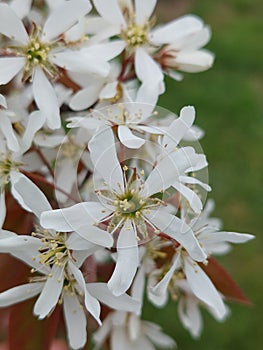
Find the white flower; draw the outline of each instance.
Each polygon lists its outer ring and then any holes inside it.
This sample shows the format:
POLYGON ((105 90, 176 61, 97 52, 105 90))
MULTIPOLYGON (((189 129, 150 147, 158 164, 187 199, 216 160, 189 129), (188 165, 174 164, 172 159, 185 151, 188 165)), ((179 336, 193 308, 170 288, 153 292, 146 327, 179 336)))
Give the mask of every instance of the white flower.
MULTIPOLYGON (((109 314, 103 322, 102 326, 96 331, 93 338, 95 342, 96 349, 102 346, 108 338, 110 340, 111 350, 123 349, 134 350, 141 349, 154 350, 156 345, 159 348, 174 348, 176 345, 175 341, 170 337, 164 333, 162 331, 161 327, 154 323, 142 320, 141 319, 139 314, 135 312, 129 312, 131 313, 117 311, 109 314)), ((140 269, 135 279, 130 295, 142 304, 144 292, 144 275, 140 269)))
MULTIPOLYGON (((58 67, 75 72, 89 72, 95 74, 107 75, 109 70, 107 62, 109 56, 116 55, 115 51, 109 53, 109 49, 104 49, 103 45, 95 45, 78 50, 70 49, 57 39, 62 34, 75 24, 78 19, 84 16, 91 10, 91 6, 89 2, 85 0, 77 0, 65 2, 50 14, 43 26, 42 30, 34 25, 32 25, 32 32, 29 36, 23 24, 23 23, 17 16, 15 12, 6 4, 0 4, 0 32, 11 39, 16 42, 11 47, 6 49, 10 56, 0 58, 0 84, 7 84, 16 74, 23 70, 23 81, 32 78, 33 82, 33 93, 36 104, 46 117, 47 125, 52 129, 59 128, 61 124, 60 120, 59 107, 58 101, 52 85, 47 78, 46 74, 52 78, 57 78, 58 74, 58 67)), ((119 44, 113 43, 114 47, 119 44)))
MULTIPOLYGON (((183 246, 196 261, 204 261, 206 256, 196 239, 189 225, 165 210, 164 202, 154 195, 172 186, 176 178, 196 161, 196 156, 193 148, 183 148, 165 158, 154 168, 145 181, 142 176, 137 176, 133 173, 127 178, 128 167, 121 168, 116 152, 112 130, 107 128, 96 135, 89 143, 89 147, 95 170, 95 176, 103 178, 103 183, 95 184, 96 191, 101 203, 95 202, 86 202, 64 209, 55 210, 51 212, 44 212, 41 216, 41 223, 43 227, 56 229, 61 232, 72 230, 78 232, 93 216, 93 224, 109 221, 108 229, 112 234, 120 230, 117 242, 117 263, 112 276, 108 283, 110 289, 117 295, 124 293, 130 286, 139 264, 138 247, 138 240, 150 239, 155 235, 163 232, 183 246)), ((137 169, 137 174, 141 173, 137 169)))
POLYGON ((175 69, 190 72, 198 72, 210 68, 213 62, 213 56, 210 52, 199 49, 210 40, 210 31, 208 27, 204 25, 201 19, 192 15, 188 15, 175 20, 165 25, 161 25, 151 29, 153 22, 151 16, 154 10, 157 0, 134 1, 134 6, 130 1, 127 7, 126 3, 122 4, 117 0, 111 0, 106 3, 102 0, 94 0, 94 4, 98 12, 108 23, 107 29, 103 28, 100 37, 109 37, 114 35, 118 35, 123 39, 126 44, 126 49, 128 53, 134 54, 135 58, 135 70, 138 78, 143 84, 147 84, 148 88, 158 90, 159 94, 163 92, 163 75, 161 65, 173 78, 180 79, 179 75, 170 69, 175 69))
MULTIPOLYGON (((158 276, 163 275, 162 269, 158 270, 152 272, 152 276, 148 290, 149 299, 155 304, 160 306, 166 304, 168 297, 168 290, 174 296, 178 295, 176 290, 178 281, 186 279, 189 286, 193 294, 209 308, 213 313, 217 319, 222 320, 225 318, 228 312, 222 297, 204 271, 197 262, 193 261, 189 254, 184 251, 183 247, 177 247, 171 245, 171 249, 175 251, 172 257, 172 263, 162 279, 158 280, 158 276)), ((210 224, 215 220, 207 219, 207 215, 210 210, 210 208, 205 212, 204 216, 200 215, 189 222, 187 218, 185 219, 193 230, 196 238, 208 256, 213 253, 221 253, 229 249, 229 243, 244 243, 254 238, 254 236, 249 234, 242 234, 234 232, 224 232, 218 231, 217 227, 210 224)), ((166 256, 164 248, 164 258, 166 256)), ((206 263, 209 263, 209 259, 206 263)))
MULTIPOLYGON (((40 319, 47 317, 53 310, 57 304, 62 303, 64 312, 69 341, 72 348, 77 349, 83 347, 86 342, 86 317, 82 305, 101 325, 100 316, 100 305, 98 300, 113 308, 130 311, 139 308, 140 304, 126 295, 117 298, 112 295, 105 284, 101 283, 86 284, 80 268, 86 258, 101 248, 97 245, 111 246, 112 238, 104 231, 97 229, 96 235, 104 234, 104 243, 94 235, 93 243, 73 233, 69 234, 38 228, 31 236, 17 235, 8 231, 1 231, 0 240, 0 252, 9 253, 25 262, 32 267, 31 272, 35 275, 30 279, 30 283, 12 288, 0 294, 0 306, 4 307, 28 299, 40 293, 34 307, 34 313, 40 319)), ((30 187, 27 180, 20 180, 16 187, 29 208, 39 217, 43 210, 51 210, 50 204, 40 190, 35 185, 30 187)))

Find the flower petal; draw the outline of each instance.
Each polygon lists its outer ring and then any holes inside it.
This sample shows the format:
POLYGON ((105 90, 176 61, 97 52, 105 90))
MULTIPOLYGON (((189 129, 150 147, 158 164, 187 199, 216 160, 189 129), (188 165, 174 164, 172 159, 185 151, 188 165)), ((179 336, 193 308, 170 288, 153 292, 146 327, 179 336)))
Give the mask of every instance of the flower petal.
POLYGON ((91 225, 95 224, 103 218, 108 216, 112 212, 107 210, 104 206, 97 202, 83 202, 85 203, 80 203, 68 208, 54 210, 48 211, 42 213, 40 219, 40 223, 43 227, 51 229, 55 229, 57 231, 65 232, 69 232, 73 231, 79 227, 87 224, 91 225))
POLYGON ((196 153, 192 147, 183 147, 170 154, 164 151, 164 155, 162 159, 158 162, 156 166, 149 175, 145 182, 145 187, 143 193, 150 197, 153 194, 158 192, 163 191, 173 185, 177 181, 179 176, 185 172, 190 166, 195 165, 196 161, 196 153))
POLYGON ((10 2, 10 6, 20 19, 22 19, 29 14, 30 10, 31 10, 32 0, 13 0, 10 2))
POLYGON ((0 85, 5 84, 6 84, 12 80, 18 72, 22 69, 25 64, 25 58, 23 57, 1 57, 0 60, 0 85))
POLYGON ((113 273, 107 285, 114 295, 118 296, 126 292, 130 286, 136 273, 139 262, 138 248, 137 243, 136 234, 129 219, 127 220, 124 225, 120 232, 117 243, 117 260, 115 268, 113 273))
POLYGON ((0 122, 0 129, 5 137, 6 139, 8 149, 14 152, 18 152, 19 148, 20 147, 16 136, 13 129, 11 121, 5 113, 1 113, 0 111, 1 124, 0 122))
POLYGON ((35 101, 37 105, 40 110, 46 117, 47 124, 51 129, 55 129, 60 128, 61 124, 59 103, 56 95, 54 89, 42 70, 41 68, 36 68, 33 79, 33 93, 35 101))
POLYGON ((92 85, 77 92, 72 98, 69 105, 71 109, 75 111, 79 111, 91 107, 98 99, 99 94, 102 84, 100 83, 96 85, 92 85))
POLYGON ((203 28, 203 21, 199 17, 192 15, 186 15, 172 21, 164 25, 159 26, 152 32, 151 39, 152 42, 157 45, 161 45, 165 43, 170 43, 172 44, 179 40, 191 34, 194 34, 203 28))
POLYGON ((41 291, 43 287, 44 283, 39 283, 35 282, 37 283, 30 283, 14 287, 4 292, 0 293, 0 307, 6 307, 26 300, 33 297, 41 292, 41 291))
POLYGON ((144 48, 138 48, 135 53, 135 68, 136 74, 138 78, 141 82, 149 84, 148 85, 149 89, 154 89, 155 87, 160 85, 160 82, 162 82, 164 78, 161 68, 159 66, 146 51, 144 48))
POLYGON ((4 223, 6 215, 6 211, 5 196, 5 191, 0 191, 0 229, 1 229, 4 223))
POLYGON ((16 40, 25 45, 28 43, 29 39, 28 35, 22 21, 21 21, 17 15, 9 5, 2 3, 0 5, 0 33, 14 40, 16 40))
POLYGON ((140 148, 145 142, 145 140, 139 137, 135 136, 127 126, 123 125, 119 125, 118 128, 118 136, 122 144, 126 146, 127 148, 136 149, 140 148))
POLYGON ((135 9, 136 15, 135 20, 136 18, 136 23, 139 24, 143 25, 151 16, 155 8, 157 1, 158 0, 143 0, 145 1, 139 0, 135 0, 135 9))
POLYGON ((86 224, 84 225, 79 227, 74 231, 78 234, 84 239, 89 241, 94 244, 109 248, 112 247, 113 243, 113 239, 110 233, 99 228, 91 225, 86 224))
POLYGON ((196 51, 182 51, 177 54, 174 61, 179 70, 190 73, 200 72, 204 71, 208 69, 213 65, 214 59, 214 55, 210 52, 206 50, 200 50, 196 51))
POLYGON ((176 147, 183 138, 188 129, 191 127, 194 121, 195 117, 195 111, 194 107, 190 106, 186 106, 181 109, 179 118, 178 118, 172 122, 163 138, 162 143, 164 146, 169 148, 172 147, 176 147))
POLYGON ((50 204, 45 196, 41 190, 30 180, 27 177, 23 176, 15 182, 14 187, 16 191, 21 197, 28 208, 39 218, 42 212, 45 211, 52 210, 52 208, 50 204))
POLYGON ((106 0, 108 1, 102 0, 93 0, 94 4, 96 8, 96 9, 101 16, 108 21, 113 24, 117 24, 121 27, 122 26, 126 26, 126 24, 124 18, 122 14, 117 0, 106 0))
POLYGON ((163 210, 161 212, 158 210, 152 210, 150 214, 144 213, 148 220, 156 226, 160 231, 165 233, 178 242, 187 250, 189 254, 194 260, 199 261, 204 261, 207 256, 204 251, 201 247, 192 230, 190 226, 185 223, 184 221, 173 215, 163 210))
POLYGON ((46 21, 43 28, 43 40, 48 42, 53 40, 76 24, 79 19, 87 14, 91 9, 91 5, 89 1, 83 0, 71 0, 65 2, 60 6, 53 11, 46 21))
POLYGON ((110 188, 110 189, 118 191, 119 193, 120 187, 122 191, 124 189, 123 174, 117 155, 114 137, 113 133, 110 127, 106 127, 99 130, 92 138, 89 143, 89 147, 91 159, 93 163, 95 173, 99 173, 100 175, 105 181, 110 188))
POLYGON ((71 349, 79 349, 83 348, 87 340, 86 326, 87 324, 86 316, 83 309, 80 304, 78 299, 76 295, 71 296, 71 295, 64 294, 63 299, 63 308, 68 338, 71 349))
POLYGON ((173 186, 188 202, 191 207, 195 213, 201 213, 203 206, 202 202, 199 196, 190 188, 177 181, 176 180, 173 184, 173 186))
POLYGON ((113 295, 109 289, 106 283, 87 283, 86 286, 91 295, 92 295, 98 299, 99 301, 113 309, 120 310, 128 312, 133 312, 135 313, 139 311, 141 306, 141 303, 135 300, 129 296, 130 295, 125 294, 118 296, 113 295))
POLYGON ((85 305, 87 310, 95 319, 98 323, 100 325, 101 325, 100 316, 100 305, 97 299, 98 298, 93 297, 88 291, 86 287, 86 284, 82 273, 70 260, 69 263, 69 268, 78 284, 84 294, 85 301, 85 305))
POLYGON ((187 280, 193 292, 196 296, 198 298, 206 304, 210 306, 216 313, 219 319, 224 319, 228 312, 222 298, 209 278, 197 263, 192 262, 190 258, 185 258, 184 271, 186 275, 187 280))
POLYGON ((34 314, 37 315, 39 319, 45 318, 53 309, 57 304, 63 287, 64 279, 64 270, 65 269, 53 264, 50 277, 48 276, 47 280, 41 293, 35 304, 34 309, 34 314))

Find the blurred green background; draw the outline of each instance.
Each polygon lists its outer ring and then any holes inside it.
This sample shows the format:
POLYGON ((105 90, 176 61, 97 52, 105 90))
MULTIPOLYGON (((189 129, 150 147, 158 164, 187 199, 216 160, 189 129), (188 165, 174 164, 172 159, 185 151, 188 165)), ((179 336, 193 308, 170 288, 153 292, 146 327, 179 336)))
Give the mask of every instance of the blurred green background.
POLYGON ((162 97, 158 105, 178 113, 183 105, 194 105, 197 111, 196 124, 205 129, 206 135, 201 144, 208 159, 210 184, 213 190, 210 196, 216 200, 215 215, 224 221, 224 230, 256 234, 257 239, 244 245, 234 246, 230 254, 219 259, 231 274, 255 305, 250 307, 228 302, 233 314, 222 324, 217 322, 205 311, 203 312, 204 320, 204 330, 199 340, 193 340, 183 328, 178 320, 176 304, 170 303, 164 310, 157 310, 147 303, 144 318, 161 323, 165 331, 174 337, 177 342, 179 350, 229 350, 235 348, 242 350, 257 350, 262 348, 263 338, 263 307, 262 259, 263 235, 261 231, 263 195, 263 147, 262 143, 263 135, 263 0, 188 0, 160 0, 156 14, 160 22, 165 22, 183 14, 192 13, 200 16, 211 26, 213 34, 212 39, 207 48, 216 54, 216 60, 213 68, 207 72, 195 74, 186 74, 182 82, 167 81, 167 91, 162 97))

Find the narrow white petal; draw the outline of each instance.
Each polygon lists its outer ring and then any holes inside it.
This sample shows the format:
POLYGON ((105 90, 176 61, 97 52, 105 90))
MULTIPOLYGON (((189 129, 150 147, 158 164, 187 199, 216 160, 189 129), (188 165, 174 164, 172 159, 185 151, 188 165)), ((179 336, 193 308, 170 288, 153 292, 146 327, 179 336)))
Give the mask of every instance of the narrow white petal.
POLYGON ((91 159, 93 163, 95 173, 99 173, 100 175, 111 189, 116 191, 123 190, 124 186, 123 179, 123 173, 118 159, 117 154, 115 143, 114 135, 110 127, 106 127, 98 131, 89 142, 89 147, 91 159))
POLYGON ((6 139, 8 149, 14 152, 18 152, 19 148, 19 144, 16 136, 13 129, 11 121, 5 113, 1 113, 0 115, 1 121, 0 125, 0 129, 5 137, 6 139))
POLYGON ((101 325, 100 316, 100 305, 97 299, 98 298, 93 297, 88 291, 86 287, 86 285, 82 272, 71 262, 69 262, 69 268, 73 274, 82 291, 84 294, 85 301, 85 305, 87 310, 95 319, 98 323, 100 325, 101 325))
POLYGON ((125 26, 125 21, 120 9, 118 2, 118 0, 106 0, 108 1, 102 0, 93 0, 94 4, 96 8, 96 9, 101 16, 108 21, 113 24, 117 24, 120 26, 120 30, 121 30, 121 26, 125 26))
POLYGON ((62 68, 72 72, 79 73, 86 73, 98 75, 104 77, 108 75, 110 69, 110 65, 106 61, 105 57, 99 57, 94 54, 92 54, 88 51, 81 51, 77 52, 73 50, 69 50, 61 52, 54 54, 50 54, 51 61, 62 68))
POLYGON ((31 209, 28 207, 23 199, 23 198, 17 191, 15 187, 15 185, 21 178, 25 178, 27 179, 25 175, 17 171, 11 171, 10 174, 11 192, 13 196, 24 209, 30 212, 31 212, 31 209))
POLYGON ((181 40, 185 37, 191 34, 194 34, 199 31, 203 28, 203 21, 199 18, 195 16, 191 15, 186 15, 170 22, 164 25, 157 27, 152 33, 151 39, 153 43, 157 45, 161 45, 165 43, 176 43, 176 41, 181 40))
POLYGON ((194 297, 190 297, 186 295, 185 297, 180 299, 178 305, 178 313, 181 321, 183 325, 190 333, 194 338, 198 338, 200 335, 202 328, 203 323, 202 321, 202 317, 200 311, 198 307, 198 299, 195 300, 194 297))
POLYGON ((27 151, 31 146, 34 138, 37 131, 41 129, 45 122, 45 118, 44 114, 39 111, 33 111, 28 117, 28 122, 24 133, 22 139, 20 153, 21 154, 27 151))
POLYGON ((112 236, 108 232, 101 229, 95 226, 90 225, 86 223, 85 225, 79 227, 74 231, 78 234, 83 238, 94 244, 109 248, 113 246, 113 240, 112 236))
POLYGON ((202 202, 200 198, 193 190, 179 182, 175 181, 173 184, 173 186, 188 202, 191 207, 195 213, 201 213, 203 206, 202 202))
MULTIPOLYGON (((74 250, 80 251, 84 250, 88 250, 89 251, 95 249, 97 246, 83 238, 78 234, 74 232, 72 232, 69 236, 66 241, 66 245, 69 249, 74 250)), ((75 255, 75 252, 74 253, 75 255)))
POLYGON ((87 340, 87 336, 86 329, 87 322, 85 314, 83 308, 82 308, 76 295, 71 296, 66 294, 63 297, 63 308, 66 326, 67 331, 67 335, 70 346, 73 349, 79 349, 83 348, 87 340))
POLYGON ((78 111, 89 108, 90 107, 98 100, 98 98, 102 84, 100 82, 99 84, 90 86, 77 92, 72 98, 69 105, 71 109, 75 110, 73 111, 78 111))
POLYGON ((10 2, 10 6, 20 19, 22 19, 29 14, 31 8, 32 2, 32 0, 13 0, 10 2))
POLYGON ((1 33, 10 38, 14 40, 16 40, 25 45, 28 43, 29 38, 25 28, 22 22, 17 15, 9 5, 2 3, 0 5, 0 33, 1 33))
POLYGON ((153 343, 157 346, 161 348, 168 348, 172 349, 175 348, 176 344, 174 340, 169 336, 162 332, 160 326, 153 323, 152 322, 144 321, 143 324, 144 333, 146 334, 151 341, 153 343))
POLYGON ((64 281, 64 269, 54 264, 51 271, 51 276, 47 280, 41 293, 35 304, 34 309, 34 314, 38 316, 39 320, 45 318, 53 309, 57 305, 62 289, 64 281))
POLYGON ((150 89, 152 89, 157 86, 159 85, 159 83, 164 79, 163 74, 161 69, 159 66, 146 51, 146 50, 142 48, 138 48, 135 53, 135 68, 136 74, 139 80, 144 83, 147 83, 150 89))
POLYGON ((196 178, 188 176, 180 176, 179 179, 181 182, 189 184, 193 184, 198 185, 205 189, 205 190, 209 192, 210 190, 211 192, 211 187, 205 183, 196 178))
POLYGON ((108 283, 108 288, 112 291, 114 295, 118 296, 126 292, 130 286, 136 273, 139 262, 138 249, 136 235, 132 227, 130 220, 127 220, 124 225, 120 232, 117 243, 117 260, 115 268, 113 273, 108 283))
POLYGON ((198 298, 215 310, 216 314, 218 315, 219 319, 223 319, 227 314, 227 310, 221 297, 213 284, 209 278, 201 268, 199 265, 193 262, 189 258, 185 258, 184 272, 185 272, 187 280, 193 292, 196 296, 198 298))
POLYGON ((205 233, 201 236, 204 243, 207 241, 211 244, 213 242, 216 246, 216 244, 222 242, 237 243, 245 243, 255 238, 256 237, 250 234, 241 233, 233 232, 226 232, 218 231, 220 232, 209 233, 205 233))
POLYGON ((145 142, 145 140, 141 138, 134 135, 129 128, 125 125, 119 125, 118 128, 118 136, 122 144, 126 146, 127 148, 136 149, 140 148, 145 142))
POLYGON ((125 294, 118 296, 113 295, 109 289, 106 283, 90 283, 86 285, 86 286, 91 295, 92 295, 98 299, 99 301, 113 309, 120 310, 128 312, 133 312, 135 313, 139 311, 141 306, 140 302, 137 301, 126 294, 125 294))
MULTIPOLYGON (((157 296, 162 296, 164 297, 166 295, 168 286, 172 277, 173 277, 174 273, 181 265, 181 258, 179 253, 176 257, 175 255, 174 261, 170 268, 163 278, 162 278, 160 282, 157 283, 157 285, 151 288, 150 287, 151 292, 157 296)), ((161 298, 160 300, 165 300, 165 298, 161 298)), ((163 305, 159 305, 157 306, 161 306, 163 305)))
POLYGON ((145 1, 139 0, 135 0, 135 9, 136 15, 135 20, 136 18, 136 23, 139 24, 143 25, 151 16, 153 12, 157 2, 157 0, 143 0, 145 1))
POLYGON ((27 207, 39 218, 42 212, 45 211, 52 210, 52 208, 47 199, 41 190, 30 180, 26 177, 22 177, 13 185, 16 191, 22 198, 27 207))
POLYGON ((205 253, 201 247, 192 230, 190 226, 185 223, 184 221, 173 215, 163 210, 161 212, 157 210, 156 211, 152 210, 150 214, 144 214, 158 229, 168 235, 172 238, 177 241, 187 250, 189 254, 194 260, 199 261, 204 261, 207 257, 205 253))
POLYGON ((214 60, 214 56, 211 52, 204 50, 200 50, 196 51, 185 51, 179 52, 175 59, 175 63, 179 70, 186 72, 192 73, 205 71, 206 70, 210 68, 213 64, 214 60))
POLYGON ((108 216, 112 212, 107 210, 104 206, 97 202, 83 202, 68 208, 54 210, 52 211, 47 211, 42 213, 40 218, 40 222, 43 227, 51 229, 55 229, 57 231, 65 232, 69 232, 73 231, 79 227, 87 224, 91 225, 96 223, 103 218, 108 216))
POLYGON ((91 5, 89 1, 83 0, 71 0, 65 2, 55 10, 51 12, 51 14, 46 21, 43 30, 43 40, 50 41, 62 34, 69 29, 75 24, 76 24, 79 19, 87 14, 91 9, 91 5))
POLYGON ((0 293, 0 307, 6 307, 26 300, 40 293, 43 287, 44 283, 30 283, 28 284, 21 285, 10 289, 4 292, 0 293))
POLYGON ((190 106, 188 106, 181 109, 179 118, 178 118, 172 122, 163 138, 162 143, 165 147, 176 147, 183 138, 188 129, 191 127, 194 121, 195 117, 195 111, 194 107, 190 106))
POLYGON ((117 91, 118 81, 113 81, 115 82, 108 83, 102 88, 99 95, 100 99, 107 99, 111 98, 115 96, 117 91))
POLYGON ((18 72, 22 69, 25 64, 25 58, 23 57, 1 57, 0 60, 0 85, 5 84, 6 84, 12 80, 18 72))
POLYGON ((5 97, 3 96, 5 95, 0 94, 0 106, 5 108, 6 110, 7 108, 7 102, 5 97))
POLYGON ((61 124, 60 115, 60 110, 58 100, 54 89, 42 70, 41 68, 36 68, 33 79, 33 93, 35 101, 37 105, 41 112, 43 112, 46 117, 47 124, 51 129, 55 129, 60 128, 61 124))
POLYGON ((177 151, 168 154, 164 154, 164 157, 158 162, 156 167, 151 172, 146 180, 145 185, 144 193, 147 193, 148 196, 158 192, 163 191, 173 185, 173 183, 177 181, 179 176, 184 173, 185 170, 189 169, 190 166, 195 165, 196 161, 196 156, 194 149, 190 147, 186 147, 178 149, 177 151))

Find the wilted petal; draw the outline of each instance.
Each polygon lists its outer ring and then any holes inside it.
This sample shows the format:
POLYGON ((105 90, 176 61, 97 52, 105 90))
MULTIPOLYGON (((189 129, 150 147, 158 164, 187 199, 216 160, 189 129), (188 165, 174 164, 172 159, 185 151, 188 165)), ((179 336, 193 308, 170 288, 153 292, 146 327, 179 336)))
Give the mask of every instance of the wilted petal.
POLYGON ((68 338, 71 349, 82 349, 85 344, 87 340, 86 327, 87 322, 85 313, 79 302, 78 298, 75 294, 73 296, 65 294, 63 297, 63 308, 68 338))
POLYGON ((0 60, 0 84, 6 84, 11 81, 20 70, 24 67, 25 63, 25 58, 23 57, 1 57, 0 60))
POLYGON ((0 33, 14 40, 16 40, 25 45, 28 43, 29 39, 28 35, 22 21, 21 21, 17 15, 12 9, 11 7, 6 4, 2 3, 0 5, 0 33))
POLYGON ((33 297, 41 292, 41 291, 43 287, 44 283, 29 283, 23 285, 17 286, 8 290, 4 292, 0 293, 0 307, 6 307, 26 300, 33 297))
POLYGON ((115 268, 113 273, 108 283, 108 288, 112 291, 114 295, 118 296, 126 292, 130 286, 132 282, 139 264, 138 248, 138 244, 135 233, 130 220, 127 220, 124 225, 120 232, 117 243, 117 260, 115 268))
POLYGON ((123 125, 119 125, 118 128, 118 136, 122 144, 126 146, 127 148, 136 149, 140 148, 145 142, 145 140, 139 137, 135 136, 127 126, 123 125))
POLYGON ((51 14, 46 21, 43 30, 43 40, 49 42, 47 41, 51 41, 69 29, 75 24, 76 24, 79 19, 87 14, 91 9, 91 5, 89 1, 85 0, 72 0, 65 2, 55 10, 51 12, 51 14))

